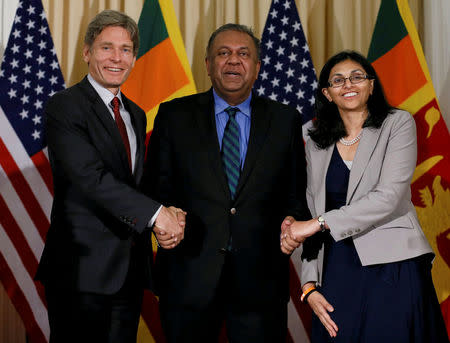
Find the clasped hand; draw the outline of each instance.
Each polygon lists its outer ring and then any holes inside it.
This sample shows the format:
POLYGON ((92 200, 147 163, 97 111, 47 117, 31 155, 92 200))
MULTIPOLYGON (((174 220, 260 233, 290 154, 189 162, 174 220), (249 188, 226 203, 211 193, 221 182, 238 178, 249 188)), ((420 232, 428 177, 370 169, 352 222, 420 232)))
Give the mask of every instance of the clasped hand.
POLYGON ((187 213, 180 209, 172 206, 168 208, 163 206, 156 219, 154 226, 154 232, 159 245, 161 247, 165 249, 171 249, 177 246, 181 241, 184 237, 184 231, 186 222, 185 218, 187 213))
POLYGON ((283 221, 281 227, 280 242, 280 246, 283 253, 288 254, 292 254, 294 250, 302 244, 306 238, 311 236, 315 233, 320 230, 320 226, 315 218, 307 221, 297 221, 291 216, 287 216, 283 221))

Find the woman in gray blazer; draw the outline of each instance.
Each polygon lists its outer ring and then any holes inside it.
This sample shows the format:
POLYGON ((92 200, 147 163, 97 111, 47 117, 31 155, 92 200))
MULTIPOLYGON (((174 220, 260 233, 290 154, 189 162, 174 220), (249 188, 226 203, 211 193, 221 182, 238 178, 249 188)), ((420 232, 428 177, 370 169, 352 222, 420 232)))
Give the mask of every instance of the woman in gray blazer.
POLYGON ((361 54, 351 51, 344 51, 332 57, 323 67, 316 96, 316 119, 306 146, 307 170, 307 195, 308 205, 314 219, 302 222, 287 217, 282 226, 281 247, 283 252, 289 254, 304 241, 302 256, 302 300, 308 302, 314 312, 312 342, 396 342, 449 342, 431 278, 431 262, 434 256, 420 226, 411 198, 410 184, 416 163, 417 147, 415 121, 408 112, 392 108, 385 99, 381 85, 374 69, 361 54))

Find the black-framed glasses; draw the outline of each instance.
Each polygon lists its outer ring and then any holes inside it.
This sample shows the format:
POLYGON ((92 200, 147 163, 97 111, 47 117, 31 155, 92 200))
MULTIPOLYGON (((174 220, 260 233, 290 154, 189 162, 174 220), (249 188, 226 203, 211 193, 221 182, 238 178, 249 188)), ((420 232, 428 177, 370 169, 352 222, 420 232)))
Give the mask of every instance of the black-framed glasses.
POLYGON ((353 84, 357 84, 363 82, 363 81, 373 79, 370 75, 361 73, 356 73, 349 76, 350 77, 336 76, 334 77, 330 80, 328 82, 329 87, 335 88, 340 87, 344 85, 347 79, 353 84))

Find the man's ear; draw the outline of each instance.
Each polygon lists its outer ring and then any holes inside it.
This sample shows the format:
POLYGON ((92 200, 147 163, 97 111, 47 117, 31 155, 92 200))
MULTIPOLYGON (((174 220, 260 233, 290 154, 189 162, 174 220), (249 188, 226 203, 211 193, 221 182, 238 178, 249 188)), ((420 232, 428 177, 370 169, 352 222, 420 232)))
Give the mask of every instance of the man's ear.
POLYGON ((259 59, 256 65, 256 76, 255 81, 258 77, 261 65, 261 61, 259 59))
POLYGON ((206 69, 209 77, 210 75, 211 77, 210 68, 210 62, 208 56, 206 56, 205 59, 206 69))
POLYGON ((88 64, 89 64, 90 56, 90 46, 86 45, 84 45, 82 54, 83 56, 83 60, 88 64))

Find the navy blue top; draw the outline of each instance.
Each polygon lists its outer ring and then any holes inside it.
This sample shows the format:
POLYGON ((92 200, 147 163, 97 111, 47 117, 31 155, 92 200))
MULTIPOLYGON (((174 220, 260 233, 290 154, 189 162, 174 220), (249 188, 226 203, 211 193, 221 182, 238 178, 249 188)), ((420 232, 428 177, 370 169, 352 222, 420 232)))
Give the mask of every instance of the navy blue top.
POLYGON ((335 145, 332 156, 327 173, 326 178, 326 212, 339 208, 345 205, 349 180, 350 171, 346 165, 343 161, 335 145))

